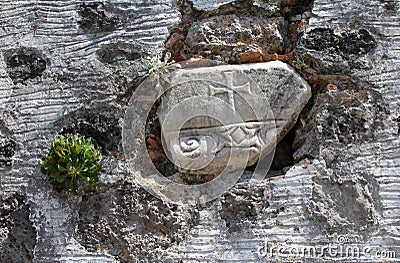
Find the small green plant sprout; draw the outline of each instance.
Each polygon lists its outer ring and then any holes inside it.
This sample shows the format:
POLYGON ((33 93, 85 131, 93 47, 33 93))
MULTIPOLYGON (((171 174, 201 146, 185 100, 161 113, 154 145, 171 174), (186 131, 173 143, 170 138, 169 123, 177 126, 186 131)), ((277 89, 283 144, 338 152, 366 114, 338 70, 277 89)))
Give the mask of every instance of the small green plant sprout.
POLYGON ((103 166, 99 162, 102 157, 100 147, 90 138, 86 138, 82 135, 76 134, 77 135, 63 136, 55 136, 52 143, 51 148, 47 156, 43 157, 41 160, 41 172, 49 177, 49 181, 56 189, 60 191, 63 189, 72 194, 75 195, 77 190, 78 181, 79 177, 89 184, 94 184, 98 182, 98 176, 103 166))
POLYGON ((169 69, 178 68, 181 66, 179 64, 175 64, 175 60, 170 60, 172 56, 170 52, 166 52, 164 56, 163 57, 162 52, 157 52, 155 56, 149 60, 145 60, 148 65, 148 76, 152 79, 150 80, 155 81, 157 82, 156 87, 160 84, 161 86, 160 81, 169 82, 168 77, 169 69))
POLYGON ((155 57, 154 57, 149 60, 145 60, 149 65, 149 71, 148 73, 150 76, 155 74, 161 70, 162 70, 171 65, 175 63, 173 60, 169 62, 169 61, 171 58, 171 53, 167 51, 163 59, 162 54, 161 52, 157 52, 155 57))
POLYGON ((301 70, 303 70, 307 68, 309 66, 303 61, 305 60, 299 59, 297 61, 296 59, 293 63, 293 65, 294 65, 296 69, 301 70))

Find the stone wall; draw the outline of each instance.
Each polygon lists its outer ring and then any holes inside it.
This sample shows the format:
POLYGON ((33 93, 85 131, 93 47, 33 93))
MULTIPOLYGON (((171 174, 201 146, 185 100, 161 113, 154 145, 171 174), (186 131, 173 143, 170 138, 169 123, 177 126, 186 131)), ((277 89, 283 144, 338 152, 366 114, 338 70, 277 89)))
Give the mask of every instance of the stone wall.
POLYGON ((400 68, 400 3, 395 0, 342 1, 336 0, 302 0, 172 1, 168 0, 114 1, 2 1, 0 11, 0 262, 301 262, 386 262, 384 256, 400 258, 399 190, 400 142, 399 72, 400 68), (279 60, 290 64, 311 85, 313 94, 294 127, 278 146, 274 169, 262 184, 255 186, 244 179, 221 197, 204 205, 183 207, 163 202, 149 194, 133 182, 126 169, 121 139, 123 117, 130 97, 147 72, 145 60, 154 57, 159 50, 169 50, 176 61, 205 58, 232 64, 279 60), (75 197, 54 191, 40 171, 39 159, 48 152, 53 135, 77 132, 92 137, 103 147, 103 168, 98 187, 82 187, 75 197), (333 255, 326 252, 324 257, 302 258, 269 257, 263 249, 273 246, 287 249, 297 246, 320 249, 328 245, 364 251, 369 255, 333 255))

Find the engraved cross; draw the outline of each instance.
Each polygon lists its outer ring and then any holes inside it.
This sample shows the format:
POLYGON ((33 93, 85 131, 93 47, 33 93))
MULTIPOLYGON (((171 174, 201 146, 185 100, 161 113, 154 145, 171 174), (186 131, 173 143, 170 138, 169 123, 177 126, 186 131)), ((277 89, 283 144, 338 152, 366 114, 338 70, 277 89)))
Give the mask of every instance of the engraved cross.
POLYGON ((250 88, 250 84, 248 81, 246 84, 238 86, 234 86, 233 81, 233 76, 234 72, 232 71, 225 71, 227 72, 223 72, 227 86, 229 88, 218 88, 211 85, 209 86, 210 88, 211 95, 222 94, 227 93, 228 97, 228 102, 233 110, 235 111, 235 109, 234 92, 251 94, 250 88))

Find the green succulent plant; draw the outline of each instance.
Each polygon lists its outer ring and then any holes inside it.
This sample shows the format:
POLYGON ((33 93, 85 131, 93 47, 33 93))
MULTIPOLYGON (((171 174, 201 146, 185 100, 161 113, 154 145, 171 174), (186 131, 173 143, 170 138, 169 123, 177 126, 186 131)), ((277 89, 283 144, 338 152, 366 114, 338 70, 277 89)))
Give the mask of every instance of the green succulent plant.
POLYGON ((49 176, 49 182, 58 190, 64 190, 72 194, 76 194, 79 177, 89 184, 94 184, 98 182, 98 176, 103 166, 99 162, 102 156, 100 147, 90 138, 86 138, 82 135, 76 134, 77 135, 63 136, 55 136, 53 140, 51 148, 48 154, 41 159, 41 169, 42 173, 49 176))

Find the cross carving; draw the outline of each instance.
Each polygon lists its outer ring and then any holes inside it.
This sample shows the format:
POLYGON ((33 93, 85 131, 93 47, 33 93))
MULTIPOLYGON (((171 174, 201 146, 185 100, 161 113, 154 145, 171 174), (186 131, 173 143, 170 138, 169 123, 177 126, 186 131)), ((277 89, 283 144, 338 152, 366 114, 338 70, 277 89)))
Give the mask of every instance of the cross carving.
POLYGON ((238 92, 246 93, 250 95, 251 93, 250 86, 250 82, 247 82, 246 84, 238 86, 234 86, 233 83, 233 76, 234 72, 232 71, 226 71, 228 72, 223 72, 224 78, 225 76, 225 81, 228 88, 218 88, 211 85, 209 85, 211 95, 213 96, 217 94, 222 94, 227 93, 228 97, 228 103, 235 112, 234 92, 238 92))

